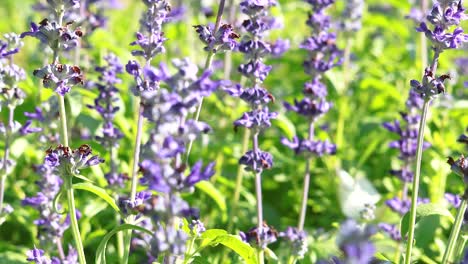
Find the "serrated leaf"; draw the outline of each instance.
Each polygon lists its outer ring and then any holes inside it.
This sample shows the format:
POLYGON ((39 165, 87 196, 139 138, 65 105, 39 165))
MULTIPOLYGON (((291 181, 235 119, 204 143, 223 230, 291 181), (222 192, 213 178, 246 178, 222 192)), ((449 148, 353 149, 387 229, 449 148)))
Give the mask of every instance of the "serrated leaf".
MULTIPOLYGON (((448 217, 453 223, 454 219, 451 213, 445 208, 441 205, 429 203, 430 204, 422 204, 417 206, 416 211, 416 223, 421 220, 421 219, 432 215, 436 215, 448 217)), ((409 229, 409 222, 410 212, 409 212, 404 215, 404 216, 401 221, 400 227, 401 235, 404 236, 406 235, 409 229)))
POLYGON ((125 230, 135 230, 147 233, 147 234, 151 235, 153 234, 151 231, 139 226, 128 224, 123 224, 115 228, 110 232, 104 236, 96 251, 95 263, 101 263, 105 264, 106 262, 106 258, 105 253, 107 245, 108 242, 111 237, 118 232, 125 230))
POLYGON ((101 198, 109 204, 115 211, 120 213, 120 210, 113 198, 102 188, 99 187, 87 182, 82 182, 84 183, 79 183, 73 184, 73 189, 81 190, 85 190, 95 194, 96 195, 101 198))

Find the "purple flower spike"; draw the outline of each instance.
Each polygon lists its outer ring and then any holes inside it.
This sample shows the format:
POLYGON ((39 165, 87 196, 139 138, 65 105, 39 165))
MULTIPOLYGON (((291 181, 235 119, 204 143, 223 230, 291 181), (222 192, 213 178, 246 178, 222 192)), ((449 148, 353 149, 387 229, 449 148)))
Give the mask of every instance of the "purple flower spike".
POLYGON ((353 220, 347 220, 342 224, 338 235, 337 242, 346 259, 349 263, 369 263, 373 256, 375 252, 375 247, 370 240, 370 237, 376 233, 375 227, 371 226, 367 226, 363 228, 359 227, 357 223, 353 220))
POLYGON ((271 154, 267 152, 259 151, 255 154, 253 151, 249 151, 243 155, 239 160, 239 164, 246 165, 246 170, 249 171, 261 172, 265 169, 270 169, 273 165, 273 158, 271 154))
POLYGON ((394 225, 386 223, 381 223, 377 226, 379 226, 379 228, 390 236, 390 238, 396 241, 401 241, 401 234, 397 225, 394 225))
POLYGON ((460 196, 455 194, 449 193, 445 193, 444 196, 447 201, 454 207, 457 208, 461 205, 461 201, 462 201, 460 196))

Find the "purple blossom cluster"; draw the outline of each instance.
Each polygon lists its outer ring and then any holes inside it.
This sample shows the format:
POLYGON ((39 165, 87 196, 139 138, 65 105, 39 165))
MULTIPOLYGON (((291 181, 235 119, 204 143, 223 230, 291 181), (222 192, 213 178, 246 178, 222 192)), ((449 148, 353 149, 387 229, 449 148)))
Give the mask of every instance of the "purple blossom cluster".
POLYGON ((240 11, 248 17, 241 24, 247 34, 243 36, 238 46, 238 51, 244 54, 245 62, 239 65, 238 70, 248 81, 248 86, 244 87, 238 84, 232 84, 226 87, 225 91, 232 96, 238 97, 244 101, 250 106, 251 110, 246 112, 238 119, 233 123, 236 132, 240 126, 251 130, 252 134, 252 149, 247 151, 239 160, 239 164, 245 166, 245 170, 254 172, 257 197, 257 217, 258 225, 246 233, 241 232, 241 238, 245 241, 262 250, 266 249, 269 244, 275 242, 278 235, 276 231, 263 222, 262 196, 261 193, 261 177, 263 170, 270 169, 273 165, 273 158, 270 153, 263 151, 259 148, 259 134, 271 126, 271 121, 277 118, 277 112, 271 112, 267 106, 270 102, 274 102, 274 97, 262 84, 271 70, 272 66, 265 64, 264 60, 269 56, 274 57, 281 56, 289 47, 289 42, 280 39, 273 43, 268 42, 266 37, 270 30, 277 28, 280 26, 277 20, 269 14, 269 9, 278 3, 274 0, 262 1, 246 0, 240 1, 240 11))
MULTIPOLYGON (((53 168, 45 163, 35 167, 35 171, 41 178, 36 183, 39 188, 39 192, 34 196, 23 199, 22 204, 28 206, 35 208, 39 213, 39 218, 32 222, 38 226, 38 234, 37 234, 41 249, 34 249, 28 252, 28 261, 33 261, 36 263, 60 263, 69 264, 78 263, 78 258, 76 250, 71 246, 69 246, 68 255, 65 257, 62 245, 63 232, 70 227, 70 220, 69 215, 65 216, 58 210, 62 209, 60 204, 53 202, 61 190, 62 180, 53 168), (54 257, 50 260, 45 257, 43 249, 47 249, 48 253, 56 251, 61 258, 54 257)), ((78 219, 82 215, 77 211, 78 219)))
POLYGON ((447 73, 436 77, 436 72, 439 56, 444 50, 451 49, 457 49, 464 43, 468 43, 468 35, 464 33, 460 23, 468 18, 465 12, 462 0, 449 0, 447 1, 436 1, 426 18, 432 25, 433 29, 424 21, 420 23, 417 32, 423 32, 431 43, 434 51, 434 58, 431 66, 426 68, 421 82, 416 80, 411 80, 411 87, 417 92, 423 95, 425 100, 430 100, 437 95, 446 92, 444 81, 450 77, 447 73))
MULTIPOLYGON (((418 125, 420 121, 420 117, 418 113, 421 109, 424 103, 424 99, 421 94, 418 93, 411 88, 406 103, 406 112, 400 112, 401 120, 397 119, 392 122, 387 122, 383 123, 383 127, 389 131, 399 136, 398 139, 389 143, 389 148, 394 148, 399 150, 399 154, 398 158, 402 161, 402 166, 398 169, 394 169, 390 170, 390 174, 395 176, 403 182, 403 186, 402 197, 395 197, 388 200, 385 203, 392 211, 402 216, 410 210, 411 204, 411 200, 408 196, 408 187, 413 180, 413 173, 411 168, 416 158, 418 131, 418 125)), ((381 230, 387 233, 392 239, 401 240, 401 236, 399 232, 398 226, 387 223, 381 223, 379 226, 381 230)), ((429 199, 424 199, 420 198, 417 203, 429 203, 429 199)), ((427 149, 431 146, 428 142, 424 142, 423 149, 427 149)))
POLYGON ((191 167, 182 161, 182 156, 185 152, 188 142, 212 130, 206 123, 190 119, 190 114, 195 112, 196 108, 202 97, 208 95, 218 87, 218 83, 210 79, 210 72, 206 72, 197 78, 198 67, 187 59, 183 60, 174 60, 173 65, 176 70, 175 74, 170 74, 166 66, 162 65, 158 68, 148 67, 143 70, 149 76, 160 76, 161 87, 156 91, 145 91, 141 94, 144 104, 143 116, 158 126, 150 134, 149 140, 143 145, 143 150, 139 166, 142 176, 140 183, 150 190, 160 192, 158 196, 148 197, 142 213, 155 221, 152 227, 157 228, 153 238, 142 237, 144 241, 149 241, 151 257, 156 258, 161 255, 179 256, 184 253, 187 235, 167 224, 176 221, 175 217, 198 218, 198 210, 192 207, 178 195, 182 192, 193 192, 195 184, 201 181, 210 179, 214 174, 214 163, 210 163, 204 166, 200 160, 191 167))
POLYGON ((7 215, 11 213, 14 209, 8 204, 4 203, 4 195, 6 180, 7 176, 13 172, 16 163, 10 158, 11 147, 15 140, 25 135, 41 131, 41 129, 32 126, 32 121, 28 120, 23 124, 15 120, 15 110, 19 105, 23 104, 26 94, 19 88, 18 83, 26 78, 24 70, 14 63, 13 55, 18 53, 23 44, 20 39, 16 34, 10 33, 3 36, 5 38, 0 40, 0 111, 5 108, 8 110, 8 119, 4 122, 0 121, 0 139, 4 144, 3 156, 0 160, 0 226, 5 220, 7 215))
POLYGON ((345 19, 339 23, 339 27, 338 27, 341 31, 349 33, 358 31, 361 29, 362 25, 362 17, 364 9, 365 4, 364 0, 351 0, 346 2, 346 5, 344 10, 341 16, 345 19))
POLYGON ((376 248, 370 239, 377 231, 375 227, 370 225, 362 226, 353 220, 349 219, 341 223, 339 232, 337 238, 337 243, 339 248, 343 255, 342 259, 338 257, 333 257, 328 261, 319 261, 320 264, 365 264, 374 263, 374 255, 376 251, 376 248))
MULTIPOLYGON (((336 146, 327 140, 323 141, 319 139, 314 139, 315 131, 315 123, 332 108, 332 104, 326 100, 327 92, 327 86, 321 81, 323 74, 342 63, 342 51, 336 46, 336 34, 330 32, 331 24, 331 19, 325 12, 326 8, 335 3, 333 0, 327 1, 320 1, 308 0, 307 3, 310 4, 312 9, 308 16, 306 23, 311 29, 312 35, 308 37, 300 44, 300 48, 306 50, 308 54, 303 64, 305 73, 310 75, 311 81, 305 83, 303 91, 304 97, 302 100, 295 100, 293 105, 287 102, 283 103, 287 111, 291 111, 305 117, 309 126, 307 139, 295 136, 290 140, 286 138, 281 138, 281 143, 294 151, 297 155, 301 154, 305 156, 307 161, 306 170, 304 178, 304 193, 308 194, 309 188, 308 184, 310 176, 310 158, 314 156, 319 157, 336 153, 336 146)), ((301 209, 298 232, 302 232, 304 224, 307 204, 307 196, 304 194, 301 209)), ((291 253, 296 257, 302 258, 307 249, 306 233, 301 233, 304 237, 298 242, 294 239, 295 243, 303 243, 303 250, 300 251, 296 250, 291 253)), ((287 230, 294 230, 290 226, 287 230)), ((290 243, 292 239, 287 239, 290 243)))
POLYGON ((136 40, 129 44, 140 48, 132 51, 132 55, 137 56, 142 56, 146 61, 150 61, 156 55, 160 53, 164 53, 165 49, 163 45, 166 39, 162 30, 162 25, 166 22, 171 10, 171 7, 168 1, 162 0, 143 0, 147 8, 140 19, 140 31, 136 33, 136 40))
POLYGON ((111 187, 123 187, 125 177, 122 173, 118 173, 116 156, 118 149, 120 140, 123 136, 123 134, 113 123, 115 115, 120 109, 116 105, 119 100, 117 84, 121 83, 121 79, 117 76, 123 72, 124 68, 117 57, 113 54, 109 54, 104 58, 107 64, 108 65, 96 67, 95 69, 100 75, 97 82, 91 85, 96 87, 99 93, 93 105, 88 105, 88 107, 95 110, 99 115, 103 117, 103 126, 101 132, 102 136, 96 136, 96 140, 104 147, 107 149, 110 155, 110 171, 104 175, 111 187))
POLYGON ((307 50, 309 55, 304 63, 305 72, 311 76, 312 80, 305 83, 303 91, 304 97, 302 100, 295 100, 293 105, 287 102, 284 103, 286 110, 295 112, 300 115, 304 116, 308 121, 309 125, 309 134, 308 138, 302 138, 295 136, 291 141, 283 137, 281 142, 286 146, 294 150, 296 154, 303 154, 308 157, 335 154, 336 150, 336 146, 327 140, 323 141, 314 138, 314 125, 318 119, 328 112, 332 108, 332 103, 326 101, 327 91, 327 87, 321 80, 324 73, 329 70, 341 64, 342 58, 341 59, 342 52, 336 45, 336 34, 329 32, 331 24, 330 17, 325 14, 325 9, 335 1, 307 1, 312 7, 312 12, 308 15, 307 25, 312 29, 313 35, 305 39, 300 46, 303 49, 307 50))

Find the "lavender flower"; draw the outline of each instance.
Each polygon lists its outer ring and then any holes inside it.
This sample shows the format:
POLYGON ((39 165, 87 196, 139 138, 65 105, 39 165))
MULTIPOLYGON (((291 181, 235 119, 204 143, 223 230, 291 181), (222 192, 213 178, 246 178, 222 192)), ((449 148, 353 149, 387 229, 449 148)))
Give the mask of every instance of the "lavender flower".
POLYGON ((133 50, 131 55, 144 57, 146 61, 151 61, 152 58, 159 53, 164 53, 165 51, 163 44, 166 40, 162 31, 162 26, 170 12, 171 8, 168 2, 163 0, 156 1, 144 1, 148 8, 142 16, 140 23, 140 32, 136 32, 136 40, 129 45, 140 46, 140 50, 133 50))
POLYGON ((110 154, 110 170, 105 176, 110 186, 117 187, 123 187, 125 175, 118 173, 116 165, 117 161, 115 156, 119 146, 119 141, 123 136, 122 132, 113 124, 114 117, 120 108, 114 104, 119 100, 118 93, 119 91, 116 87, 121 81, 117 75, 123 73, 123 66, 114 54, 110 54, 105 57, 107 64, 108 65, 100 67, 96 67, 96 71, 100 73, 99 82, 92 85, 97 87, 99 93, 98 97, 94 100, 94 105, 88 105, 89 108, 94 109, 103 117, 104 121, 102 132, 102 136, 96 136, 97 141, 103 146, 107 148, 110 154))
POLYGON ((25 71, 14 63, 13 55, 16 54, 23 45, 18 36, 12 33, 4 35, 5 40, 0 40, 0 112, 4 106, 8 109, 8 119, 4 122, 0 121, 0 139, 4 144, 4 152, 0 164, 0 225, 4 222, 6 218, 13 210, 11 206, 4 203, 4 195, 6 179, 9 174, 13 172, 15 163, 10 157, 10 149, 15 140, 25 135, 41 131, 42 129, 31 127, 32 120, 27 120, 23 125, 14 119, 14 115, 16 107, 22 104, 26 95, 18 86, 19 82, 25 79, 25 71))
MULTIPOLYGON (((158 125, 151 132, 148 140, 142 149, 141 162, 139 163, 140 171, 143 175, 140 182, 143 186, 161 193, 160 195, 148 200, 143 210, 139 212, 155 220, 151 227, 156 228, 153 238, 142 236, 143 241, 149 242, 152 248, 148 249, 150 259, 156 258, 162 254, 169 258, 182 255, 185 251, 185 242, 188 236, 183 231, 173 229, 171 223, 175 223, 175 217, 198 218, 199 214, 198 210, 191 208, 178 194, 182 192, 193 192, 195 184, 201 181, 210 179, 214 174, 214 163, 209 163, 203 167, 201 160, 192 166, 181 162, 181 157, 184 152, 189 141, 210 131, 210 127, 206 124, 189 118, 196 110, 195 106, 201 101, 202 96, 207 96, 219 86, 218 82, 210 80, 211 72, 207 71, 198 76, 198 67, 187 59, 173 61, 176 72, 172 74, 168 71, 165 65, 155 68, 148 66, 142 71, 149 83, 152 79, 160 85, 157 90, 149 90, 141 89, 141 97, 144 108, 142 115, 158 125)), ((128 65, 127 70, 131 72, 132 65, 128 65)))
POLYGON ((283 232, 279 232, 279 236, 287 242, 291 251, 291 255, 297 257, 298 259, 302 259, 307 252, 308 251, 307 234, 306 232, 302 230, 298 230, 297 228, 293 227, 287 227, 287 229, 283 232))
POLYGON ((461 202, 461 197, 458 195, 450 193, 445 193, 444 196, 448 203, 454 207, 454 208, 458 208, 460 206, 461 202))
MULTIPOLYGON (((311 29, 312 35, 308 37, 300 44, 300 48, 306 50, 308 54, 303 64, 304 68, 304 72, 310 76, 311 81, 305 83, 303 90, 304 98, 300 100, 295 99, 293 104, 285 102, 284 106, 286 110, 294 112, 305 117, 309 126, 309 130, 307 138, 301 138, 295 135, 290 141, 286 138, 281 138, 281 143, 294 151, 296 155, 303 154, 306 158, 306 170, 304 176, 304 188, 299 219, 298 232, 303 232, 305 221, 309 188, 310 176, 310 165, 312 157, 319 157, 326 155, 335 154, 337 147, 327 140, 323 141, 314 138, 315 130, 315 123, 332 108, 332 103, 326 101, 327 91, 326 85, 321 80, 324 73, 342 63, 342 52, 336 45, 336 34, 329 31, 331 24, 331 18, 326 15, 325 9, 335 1, 321 1, 309 0, 304 2, 310 3, 312 9, 308 16, 306 23, 311 29)), ((300 255, 304 255, 307 251, 306 245, 300 255)), ((305 237, 305 233, 301 234, 305 237)))
POLYGON ((54 262, 45 256, 44 255, 44 250, 35 248, 26 253, 27 257, 27 259, 26 260, 31 262, 32 261, 37 264, 48 264, 57 263, 56 261, 54 262))
POLYGON ((278 236, 278 232, 272 227, 267 225, 268 224, 264 223, 263 224, 261 229, 255 227, 251 229, 246 233, 242 232, 239 234, 242 240, 243 241, 250 244, 255 247, 257 247, 263 249, 267 248, 268 245, 277 241, 278 236))
POLYGON ((346 5, 344 10, 341 16, 345 19, 339 24, 339 27, 342 31, 347 32, 355 32, 360 30, 362 26, 362 16, 365 4, 363 0, 351 0, 346 2, 346 5))
POLYGON ((46 152, 46 156, 44 162, 47 166, 53 167, 60 175, 79 175, 80 170, 88 167, 97 165, 105 161, 96 155, 91 156, 92 150, 89 145, 81 145, 78 149, 72 150, 68 147, 64 147, 63 145, 58 145, 55 149, 49 148, 46 152))
POLYGON ((341 226, 337 239, 337 243, 340 249, 343 253, 345 258, 345 263, 369 263, 373 258, 375 251, 375 247, 370 241, 370 237, 376 233, 376 229, 372 226, 361 227, 353 220, 346 220, 341 226))
POLYGON ((230 51, 237 47, 236 38, 237 40, 240 36, 233 31, 233 27, 228 24, 224 24, 214 33, 214 28, 210 26, 196 25, 194 27, 199 36, 200 40, 206 45, 204 49, 205 51, 209 51, 215 53, 230 51))
POLYGON ((83 85, 84 79, 81 70, 78 66, 72 66, 54 63, 46 66, 33 72, 34 76, 41 79, 45 88, 51 88, 57 93, 62 96, 69 92, 74 85, 79 84, 83 85))
POLYGON ((396 241, 401 241, 402 238, 401 235, 398 225, 394 225, 386 223, 381 223, 378 225, 381 230, 389 235, 391 239, 395 240, 396 241))
POLYGON ((60 49, 65 50, 71 47, 75 47, 77 45, 78 39, 83 36, 83 32, 79 29, 71 29, 70 26, 72 24, 67 24, 64 26, 55 21, 50 21, 47 19, 43 19, 37 26, 34 22, 30 24, 30 31, 25 32, 20 35, 22 39, 27 36, 35 37, 43 43, 50 47, 52 50, 56 50, 60 49))

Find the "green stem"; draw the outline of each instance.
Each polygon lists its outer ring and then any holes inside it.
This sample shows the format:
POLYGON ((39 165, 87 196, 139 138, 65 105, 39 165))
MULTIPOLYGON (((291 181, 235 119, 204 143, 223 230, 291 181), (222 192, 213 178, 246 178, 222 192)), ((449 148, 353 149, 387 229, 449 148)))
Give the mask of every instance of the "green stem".
MULTIPOLYGON (((117 238, 117 251, 119 262, 120 264, 124 264, 124 257, 123 259, 124 253, 124 233, 122 232, 117 232, 116 236, 117 238)), ((120 223, 121 219, 119 214, 116 214, 116 224, 117 226, 121 224, 120 223)))
POLYGON ((196 239, 196 236, 193 236, 191 240, 187 251, 186 252, 185 256, 186 256, 184 260, 184 264, 187 264, 189 260, 190 260, 193 255, 191 253, 193 249, 194 244, 196 239))
POLYGON ((428 108, 429 108, 430 100, 426 99, 423 106, 421 120, 419 126, 417 142, 416 165, 416 169, 413 181, 412 188, 412 195, 411 202, 410 217, 409 230, 406 251, 405 260, 405 264, 411 264, 411 256, 413 245, 415 227, 416 217, 417 197, 418 199, 419 184, 421 168, 422 155, 424 139, 424 132, 426 123, 428 108))
POLYGON ((295 264, 297 259, 296 258, 295 256, 289 256, 288 261, 287 263, 290 264, 295 264))
POLYGON ((460 242, 456 243, 457 245, 455 251, 455 260, 453 260, 457 263, 460 263, 462 258, 464 257, 464 255, 465 251, 464 251, 466 243, 468 239, 467 237, 462 235, 459 240, 461 240, 460 242))
POLYGON ((8 162, 10 150, 10 137, 13 126, 14 120, 14 115, 15 107, 10 105, 9 109, 8 122, 6 126, 6 134, 4 148, 4 154, 3 161, 2 159, 3 164, 0 171, 1 175, 0 186, 0 214, 1 214, 3 210, 4 200, 4 195, 6 180, 6 178, 8 174, 8 162))
POLYGON ((57 94, 57 97, 59 105, 60 122, 61 126, 60 133, 60 138, 61 136, 60 142, 65 146, 69 146, 68 136, 67 125, 66 111, 65 107, 64 96, 57 94))
MULTIPOLYGON (((205 63, 204 71, 209 70, 211 67, 214 54, 212 51, 209 51, 208 54, 207 59, 205 63)), ((201 109, 203 104, 204 97, 201 97, 199 104, 196 111, 195 117, 195 121, 198 121, 200 116, 201 109)), ((186 164, 188 164, 189 159, 193 144, 194 140, 195 139, 191 139, 189 142, 186 154, 186 164)))
MULTIPOLYGON (((218 9, 215 25, 213 32, 216 34, 220 26, 225 4, 225 0, 220 0, 220 3, 218 9)), ((208 53, 205 63, 204 70, 205 71, 210 69, 212 64, 213 59, 215 54, 214 54, 213 50, 209 50, 208 53)), ((198 121, 203 103, 203 101, 204 97, 201 97, 201 99, 197 109, 195 117, 195 121, 198 121)), ((187 150, 186 155, 186 163, 188 163, 190 155, 194 140, 190 140, 187 150)))
MULTIPOLYGON (((135 201, 136 194, 138 182, 138 177, 137 177, 139 158, 140 154, 141 140, 143 129, 143 120, 144 120, 142 115, 143 111, 143 106, 137 98, 137 100, 139 107, 138 111, 137 128, 134 146, 133 157, 133 162, 131 174, 131 191, 130 198, 131 202, 135 201)), ((125 233, 124 242, 124 252, 122 260, 122 263, 128 263, 130 249, 132 230, 130 229, 125 233)), ((126 220, 126 222, 132 224, 135 219, 133 215, 129 215, 126 220)))
MULTIPOLYGON (((231 233, 234 226, 234 218, 235 218, 237 214, 238 204, 240 196, 240 191, 241 191, 244 174, 244 167, 242 166, 238 166, 236 176, 236 182, 232 204, 232 208, 228 219, 228 232, 231 233)), ((243 153, 247 152, 249 140, 250 138, 250 130, 246 129, 244 131, 242 145, 242 149, 241 153, 243 153)))
POLYGON ((78 223, 76 216, 76 210, 73 191, 72 180, 73 175, 64 175, 65 186, 67 194, 68 205, 70 220, 70 225, 75 242, 76 249, 78 254, 79 262, 81 264, 86 264, 86 260, 83 245, 81 239, 78 223))
POLYGON ((442 261, 442 264, 448 264, 450 260, 454 250, 456 242, 459 236, 460 230, 463 223, 464 217, 465 212, 468 204, 467 203, 467 199, 464 198, 458 210, 454 225, 453 225, 449 239, 449 242, 444 254, 442 261))

